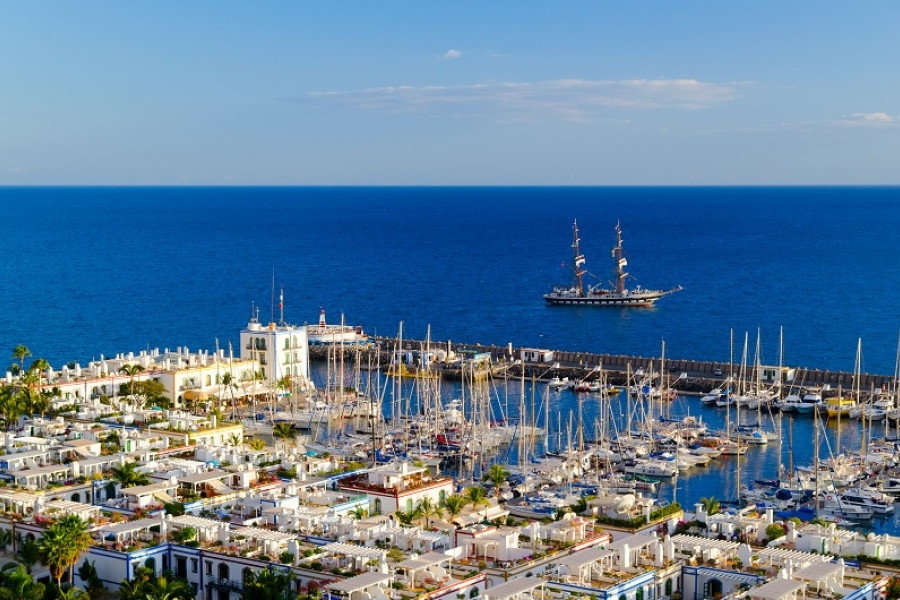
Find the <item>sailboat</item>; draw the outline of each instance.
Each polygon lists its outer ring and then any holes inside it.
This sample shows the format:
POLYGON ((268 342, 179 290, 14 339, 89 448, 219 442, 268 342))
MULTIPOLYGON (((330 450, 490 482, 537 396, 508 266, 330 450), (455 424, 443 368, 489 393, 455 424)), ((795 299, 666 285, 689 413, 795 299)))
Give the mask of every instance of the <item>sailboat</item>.
POLYGON ((581 254, 577 223, 575 220, 573 227, 573 246, 574 254, 573 273, 575 277, 575 284, 570 287, 555 287, 552 292, 544 295, 546 302, 552 305, 576 305, 640 307, 650 307, 661 297, 682 290, 681 286, 666 291, 644 289, 639 286, 632 290, 627 289, 625 283, 629 274, 623 269, 627 266, 627 260, 624 256, 620 223, 617 221, 616 230, 617 244, 612 250, 612 257, 615 262, 616 279, 614 288, 606 289, 599 285, 585 287, 583 276, 588 272, 583 268, 586 258, 581 254))

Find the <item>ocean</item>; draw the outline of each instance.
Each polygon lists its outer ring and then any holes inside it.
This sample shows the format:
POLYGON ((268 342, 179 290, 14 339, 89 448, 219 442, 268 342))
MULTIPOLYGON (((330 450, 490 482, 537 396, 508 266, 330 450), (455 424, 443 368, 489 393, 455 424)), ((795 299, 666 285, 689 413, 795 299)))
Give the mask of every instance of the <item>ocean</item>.
MULTIPOLYGON (((283 288, 285 321, 314 323, 322 306, 331 322, 346 321, 379 335, 396 335, 402 321, 405 338, 446 340, 657 357, 664 340, 668 358, 727 361, 732 331, 740 349, 745 332, 753 344, 759 331, 762 363, 777 364, 782 330, 784 365, 853 371, 858 339, 862 339, 862 371, 893 375, 900 332, 900 187, 726 188, 174 188, 0 188, 3 216, 0 310, 5 317, 0 334, 0 354, 22 343, 57 368, 64 364, 150 348, 237 348, 238 333, 256 305, 262 321, 271 319, 283 288), (616 221, 621 223, 632 283, 648 288, 685 288, 649 309, 547 307, 541 294, 570 281, 572 224, 577 218, 587 269, 601 281, 610 281, 616 221)), ((679 478, 683 503, 716 493, 734 470, 722 463, 701 476, 679 478)), ((772 477, 785 456, 768 447, 756 462, 760 477, 772 477)), ((797 425, 795 446, 805 439, 795 464, 808 463, 810 426, 797 425)), ((701 409, 688 398, 687 408, 711 420, 721 419, 713 409, 701 409)), ((554 409, 566 415, 575 401, 561 394, 554 409)), ((900 529, 892 519, 884 527, 900 529)))

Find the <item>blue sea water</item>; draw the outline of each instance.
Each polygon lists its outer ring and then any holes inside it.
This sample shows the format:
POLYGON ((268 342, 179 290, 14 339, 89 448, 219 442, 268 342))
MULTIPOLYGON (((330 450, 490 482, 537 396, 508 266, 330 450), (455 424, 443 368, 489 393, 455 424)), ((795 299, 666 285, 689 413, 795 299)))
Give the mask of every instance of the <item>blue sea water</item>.
MULTIPOLYGON (((333 323, 341 317, 379 335, 395 335, 402 320, 405 338, 424 338, 430 324, 432 339, 650 356, 657 356, 665 339, 667 357, 727 361, 732 330, 740 348, 746 331, 753 343, 759 330, 763 363, 777 363, 779 332, 783 327, 785 365, 853 371, 858 338, 862 340, 862 370, 871 373, 893 374, 900 326, 900 188, 0 188, 3 205, 0 276, 0 357, 22 343, 57 368, 66 363, 155 347, 226 348, 236 342, 255 302, 266 321, 275 305, 271 288, 283 289, 286 321, 314 323, 322 306, 333 323), (577 218, 588 269, 602 280, 610 280, 615 223, 620 220, 633 283, 652 288, 685 287, 651 309, 547 307, 541 296, 554 285, 570 281, 572 221, 577 218)), ((702 474, 678 479, 678 499, 687 503, 734 487, 734 468, 721 461, 702 474)), ((775 476, 779 463, 788 463, 786 445, 755 451, 744 479, 775 476)), ((811 426, 797 421, 795 464, 809 464, 811 426)), ((566 415, 576 406, 572 395, 552 398, 551 409, 566 415)), ((716 424, 722 414, 687 401, 687 409, 716 424)), ((843 431, 845 447, 859 445, 858 429, 843 431)), ((877 526, 890 531, 900 530, 896 517, 877 526)))
POLYGON ((433 339, 519 345, 653 356, 665 338, 669 357, 723 360, 729 357, 729 333, 761 332, 763 362, 777 362, 779 329, 784 328, 784 362, 789 365, 853 370, 857 339, 861 337, 863 371, 893 374, 898 334, 900 300, 900 188, 0 188, 4 208, 0 306, 4 318, 0 349, 22 343, 55 365, 149 346, 207 348, 235 341, 254 301, 268 319, 272 305, 272 279, 285 293, 285 318, 292 322, 315 321, 321 305, 335 322, 343 311, 348 321, 383 335, 395 335, 402 320, 406 338, 423 338, 430 323, 433 339), (555 284, 568 283, 572 221, 577 218, 588 269, 605 281, 610 279, 615 221, 621 221, 633 283, 649 287, 685 287, 650 310, 547 307, 540 296, 555 284))

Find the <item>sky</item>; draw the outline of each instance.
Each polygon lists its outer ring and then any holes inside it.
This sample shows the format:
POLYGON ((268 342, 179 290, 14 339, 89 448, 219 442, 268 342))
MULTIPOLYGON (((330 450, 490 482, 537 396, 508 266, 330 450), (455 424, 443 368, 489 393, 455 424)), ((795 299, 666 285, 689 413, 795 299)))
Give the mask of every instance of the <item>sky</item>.
POLYGON ((0 3, 0 186, 41 185, 900 185, 900 4, 894 0, 847 1, 512 1, 184 2, 46 2, 0 3))

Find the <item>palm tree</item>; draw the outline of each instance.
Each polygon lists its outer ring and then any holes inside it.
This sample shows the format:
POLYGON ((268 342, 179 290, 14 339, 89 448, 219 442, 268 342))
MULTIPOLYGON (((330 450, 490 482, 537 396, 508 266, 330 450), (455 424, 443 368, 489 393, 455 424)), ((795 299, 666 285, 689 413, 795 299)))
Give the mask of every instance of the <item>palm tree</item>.
POLYGON ((713 515, 718 514, 721 510, 720 502, 714 497, 707 498, 701 498, 701 504, 704 509, 709 516, 713 515))
POLYGON ((235 402, 234 390, 237 386, 234 380, 233 375, 229 372, 225 372, 222 377, 222 384, 229 392, 232 410, 232 419, 236 419, 237 409, 235 402))
POLYGON ((465 489, 465 497, 469 504, 477 511, 478 506, 485 506, 489 505, 489 501, 487 498, 486 492, 484 488, 480 486, 475 485, 465 489))
POLYGON ((0 550, 2 550, 3 554, 6 555, 6 551, 8 546, 12 545, 13 538, 11 530, 5 529, 0 529, 0 550))
POLYGON ((129 376, 130 394, 134 402, 135 396, 135 381, 134 376, 144 371, 144 368, 138 364, 124 364, 119 368, 119 372, 129 376))
POLYGON ((32 354, 30 350, 27 346, 19 344, 14 349, 12 354, 12 358, 20 361, 20 371, 24 371, 24 359, 32 354))
POLYGON ((266 447, 265 441, 259 438, 253 438, 246 442, 246 445, 252 449, 258 451, 262 450, 266 447))
POLYGON ((233 446, 237 447, 242 445, 242 436, 237 433, 232 433, 228 439, 228 443, 233 446))
POLYGON ((292 440, 297 437, 299 432, 294 424, 289 422, 281 422, 275 424, 273 428, 273 437, 282 440, 285 454, 286 453, 288 440, 292 440))
POLYGON ((495 463, 483 474, 482 479, 484 481, 490 481, 494 486, 495 490, 499 491, 500 486, 505 482, 507 477, 509 477, 510 472, 504 468, 500 463, 495 463))
POLYGON ((248 576, 243 588, 243 600, 287 600, 292 597, 291 590, 292 572, 270 569, 263 569, 248 576))
POLYGON ((58 592, 57 600, 92 600, 89 593, 81 589, 73 586, 58 592))
POLYGON ((440 504, 434 502, 430 497, 426 496, 420 500, 417 507, 419 512, 426 520, 426 528, 430 528, 431 517, 439 517, 443 515, 443 510, 440 504))
POLYGON ((421 514, 418 507, 412 508, 414 507, 410 506, 405 510, 400 510, 396 511, 396 515, 401 524, 406 525, 411 525, 414 520, 418 518, 421 514))
POLYGON ((361 520, 369 516, 369 512, 367 508, 357 505, 350 514, 357 520, 361 520))
POLYGON ((147 600, 194 600, 195 594, 186 579, 168 578, 163 575, 153 580, 147 592, 144 597, 147 600))
POLYGON ((34 566, 40 561, 41 557, 40 547, 37 541, 31 537, 27 537, 18 542, 16 552, 16 561, 24 567, 29 575, 31 574, 34 566))
POLYGON ((458 494, 454 494, 445 497, 441 503, 444 510, 449 516, 450 523, 452 522, 458 514, 460 514, 465 507, 469 502, 467 498, 458 494))
POLYGON ((43 379, 43 372, 51 368, 50 363, 46 359, 42 358, 37 358, 29 365, 28 372, 36 373, 39 385, 43 379))
MULTIPOLYGON (((38 544, 40 549, 41 561, 50 571, 52 576, 57 582, 57 587, 62 590, 61 580, 66 571, 72 568, 83 553, 87 551, 93 541, 87 527, 87 523, 77 515, 71 514, 62 517, 45 530, 38 544)), ((73 577, 70 571, 70 585, 73 577)))
POLYGON ((35 582, 30 573, 23 564, 12 563, 5 564, 0 571, 0 600, 42 600, 44 596, 45 588, 44 584, 35 582))
POLYGON ((7 431, 11 429, 18 421, 19 417, 26 413, 26 396, 10 387, 4 386, 0 388, 0 418, 3 422, 7 431))
POLYGON ((112 467, 111 472, 113 479, 119 482, 123 488, 141 485, 146 485, 150 483, 149 477, 145 474, 136 470, 138 464, 135 462, 123 463, 120 467, 112 467))

